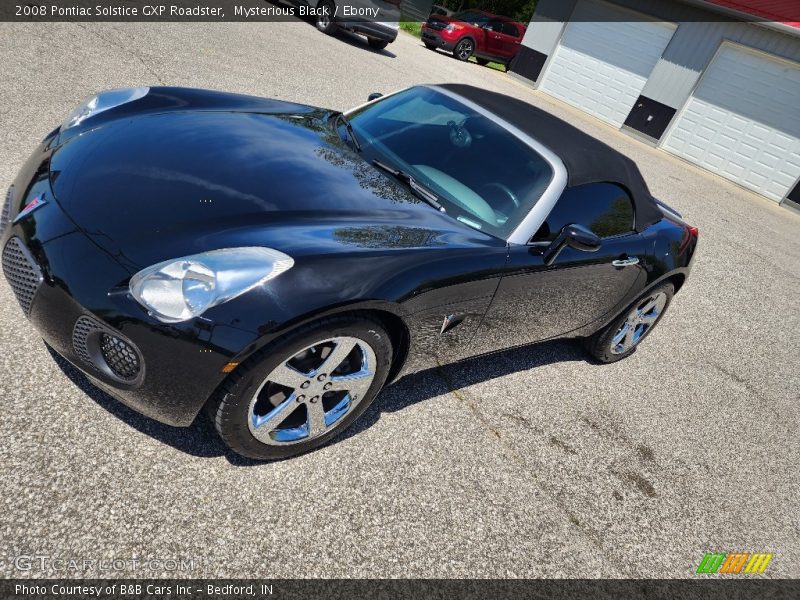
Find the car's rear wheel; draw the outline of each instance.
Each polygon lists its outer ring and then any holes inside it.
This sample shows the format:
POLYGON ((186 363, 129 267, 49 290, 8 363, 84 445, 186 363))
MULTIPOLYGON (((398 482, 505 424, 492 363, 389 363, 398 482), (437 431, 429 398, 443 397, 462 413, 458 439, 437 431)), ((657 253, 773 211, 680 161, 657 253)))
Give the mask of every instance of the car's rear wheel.
POLYGON ((329 319, 301 328, 261 350, 233 373, 210 402, 209 411, 219 435, 232 450, 249 458, 270 460, 286 458, 318 448, 350 426, 370 405, 386 380, 392 358, 392 348, 388 335, 379 323, 366 317, 350 316, 329 319))
POLYGON ((371 48, 379 50, 385 49, 389 43, 387 41, 381 40, 374 38, 368 38, 368 43, 371 48))
POLYGON ((488 65, 489 61, 488 59, 476 57, 476 61, 479 65, 484 66, 488 65))
POLYGON ((324 0, 318 4, 319 11, 316 17, 316 27, 322 32, 328 35, 332 35, 337 31, 337 26, 334 17, 335 6, 330 0, 324 0))
POLYGON ((470 38, 462 38, 456 45, 453 52, 455 58, 461 61, 466 61, 471 57, 474 51, 475 47, 474 41, 470 38))
POLYGON ((606 327, 593 335, 586 340, 586 347, 590 354, 599 361, 605 363, 615 362, 632 354, 645 337, 650 333, 663 316, 669 306, 674 293, 674 286, 668 281, 645 293, 638 299, 619 317, 606 327))

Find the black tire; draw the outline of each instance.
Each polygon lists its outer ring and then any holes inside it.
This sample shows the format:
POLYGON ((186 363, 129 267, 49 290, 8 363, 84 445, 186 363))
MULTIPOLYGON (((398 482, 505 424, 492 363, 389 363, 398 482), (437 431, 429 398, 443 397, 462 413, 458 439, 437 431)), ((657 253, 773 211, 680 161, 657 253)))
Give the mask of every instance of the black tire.
POLYGON ((368 38, 368 43, 370 47, 374 49, 379 50, 385 49, 388 45, 388 41, 381 40, 374 38, 368 38))
MULTIPOLYGON (((207 410, 222 440, 235 452, 246 457, 259 460, 279 460, 305 453, 324 445, 348 428, 370 405, 385 383, 392 361, 393 349, 388 335, 380 323, 370 318, 356 315, 345 315, 326 319, 302 327, 266 346, 237 368, 221 386, 207 406, 207 410), (262 385, 275 369, 288 361, 298 353, 317 342, 344 336, 366 342, 375 354, 375 373, 368 388, 356 405, 323 433, 309 440, 283 445, 271 445, 258 440, 253 434, 249 426, 251 403, 257 406, 256 393, 262 389, 262 385)), ((308 408, 299 409, 301 419, 308 408)), ((267 405, 266 411, 274 407, 267 405)))
POLYGON ((464 61, 468 60, 472 55, 474 53, 475 45, 474 41, 470 38, 462 38, 456 45, 453 51, 453 55, 457 60, 464 61))
POLYGON ((514 56, 509 62, 505 63, 505 71, 506 73, 512 70, 516 63, 517 56, 514 56))
POLYGON ((318 5, 318 9, 327 8, 325 12, 320 11, 316 17, 316 25, 318 30, 328 35, 332 35, 336 33, 338 27, 334 19, 334 14, 335 8, 334 3, 330 0, 322 0, 318 5))
POLYGON ((488 59, 476 57, 476 61, 479 65, 484 66, 488 65, 488 64, 490 61, 488 59))
POLYGON ((436 50, 437 47, 436 44, 435 44, 428 42, 423 42, 426 48, 430 50, 436 50))
POLYGON ((627 357, 634 353, 640 344, 656 326, 666 312, 674 295, 674 287, 672 283, 666 282, 643 294, 613 321, 605 327, 586 339, 584 343, 587 351, 597 360, 603 363, 612 363, 627 357), (629 322, 629 318, 633 319, 635 310, 639 314, 642 308, 647 308, 650 299, 658 298, 663 293, 665 301, 652 322, 635 338, 638 327, 644 323, 630 327, 633 331, 632 345, 626 349, 624 347, 628 337, 623 338, 622 343, 615 344, 614 339, 616 335, 623 333, 622 328, 629 322))

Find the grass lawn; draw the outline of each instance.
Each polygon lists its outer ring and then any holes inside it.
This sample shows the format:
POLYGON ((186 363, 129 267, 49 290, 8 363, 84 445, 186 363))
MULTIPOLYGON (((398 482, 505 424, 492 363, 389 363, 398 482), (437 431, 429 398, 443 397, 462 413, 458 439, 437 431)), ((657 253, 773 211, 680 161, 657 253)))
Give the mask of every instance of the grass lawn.
MULTIPOLYGON (((491 68, 497 70, 501 72, 505 72, 506 70, 505 66, 502 63, 490 62, 486 65, 486 67, 491 68)), ((470 62, 474 62, 475 63, 477 62, 475 57, 474 56, 469 59, 470 62)))
POLYGON ((414 36, 418 38, 421 36, 421 22, 400 22, 400 29, 409 33, 414 36))
MULTIPOLYGON (((418 38, 421 38, 421 22, 400 22, 400 29, 418 38)), ((506 70, 503 64, 493 62, 489 62, 487 67, 503 72, 506 70)), ((469 60, 474 63, 477 61, 473 55, 469 60)))

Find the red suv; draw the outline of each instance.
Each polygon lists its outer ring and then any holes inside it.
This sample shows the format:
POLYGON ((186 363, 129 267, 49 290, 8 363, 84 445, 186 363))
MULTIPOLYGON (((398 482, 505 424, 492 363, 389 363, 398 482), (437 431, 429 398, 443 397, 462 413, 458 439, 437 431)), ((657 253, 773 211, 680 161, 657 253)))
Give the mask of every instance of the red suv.
POLYGON ((517 53, 526 29, 524 25, 507 18, 476 10, 469 10, 451 16, 433 15, 422 25, 422 41, 429 50, 439 48, 453 53, 454 58, 464 61, 475 55, 478 64, 485 65, 490 61, 502 63, 508 66, 517 53))

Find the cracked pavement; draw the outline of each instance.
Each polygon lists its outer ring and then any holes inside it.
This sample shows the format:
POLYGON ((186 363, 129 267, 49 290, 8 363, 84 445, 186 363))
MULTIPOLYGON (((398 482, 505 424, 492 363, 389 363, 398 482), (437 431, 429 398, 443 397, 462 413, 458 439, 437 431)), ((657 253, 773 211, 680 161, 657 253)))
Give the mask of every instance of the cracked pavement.
MULTIPOLYGON (((228 454, 204 417, 185 430, 164 426, 137 415, 89 385, 73 369, 55 362, 19 309, 5 281, 0 286, 0 448, 2 499, 0 510, 0 575, 9 577, 101 574, 15 569, 13 557, 35 553, 68 558, 193 558, 195 568, 176 575, 235 577, 690 577, 706 551, 762 551, 775 553, 766 576, 800 577, 800 544, 798 419, 800 334, 800 236, 800 216, 641 143, 498 72, 432 53, 406 33, 381 53, 351 36, 326 37, 304 22, 285 24, 0 24, 0 56, 5 72, 0 94, 0 185, 4 190, 37 142, 85 97, 100 89, 161 83, 221 89, 343 109, 363 102, 368 94, 425 82, 465 82, 517 96, 571 121, 637 160, 653 192, 700 228, 700 247, 693 273, 658 328, 632 357, 610 366, 591 365, 574 343, 552 342, 427 370, 387 388, 357 426, 332 446, 294 460, 257 465, 228 454)), ((165 576, 177 573, 128 570, 117 575, 165 576)))

